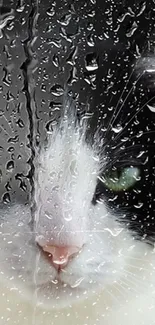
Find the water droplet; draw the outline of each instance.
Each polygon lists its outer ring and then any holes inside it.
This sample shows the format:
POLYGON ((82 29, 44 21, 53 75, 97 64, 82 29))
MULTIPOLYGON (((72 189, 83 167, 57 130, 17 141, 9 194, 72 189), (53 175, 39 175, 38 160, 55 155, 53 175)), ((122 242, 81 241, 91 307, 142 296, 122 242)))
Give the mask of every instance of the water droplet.
POLYGON ((142 204, 144 203, 140 202, 136 205, 134 205, 134 207, 139 209, 140 208, 144 205, 142 204))
POLYGON ((58 112, 61 108, 62 104, 61 102, 57 102, 51 101, 49 107, 52 111, 53 114, 53 112, 58 110, 58 112))
POLYGON ((55 54, 54 53, 53 60, 52 61, 55 67, 59 67, 59 57, 55 54))
POLYGON ((134 21, 131 27, 126 34, 127 37, 129 37, 133 36, 134 32, 137 30, 138 26, 136 22, 134 21))
POLYGON ((55 185, 52 189, 53 192, 58 192, 60 188, 59 188, 58 184, 56 187, 55 185))
POLYGON ((143 15, 141 14, 145 11, 146 7, 146 2, 143 2, 141 5, 141 7, 139 13, 138 12, 137 17, 139 17, 141 15, 143 15))
POLYGON ((139 158, 143 156, 144 153, 145 155, 145 151, 140 151, 140 152, 137 156, 137 158, 139 158))
POLYGON ((88 12, 88 16, 92 18, 95 16, 95 10, 92 10, 88 12))
POLYGON ((0 116, 1 118, 4 114, 4 110, 0 110, 0 116))
POLYGON ((104 230, 109 232, 113 237, 117 237, 123 230, 125 228, 113 228, 115 229, 104 228, 104 230))
POLYGON ((24 0, 19 0, 17 5, 16 10, 18 12, 23 12, 24 11, 25 5, 24 0))
POLYGON ((56 46, 54 47, 60 48, 61 46, 61 39, 49 38, 47 40, 47 44, 48 44, 51 45, 49 44, 56 46))
POLYGON ((47 211, 45 211, 45 217, 50 220, 54 219, 53 218, 53 216, 47 211))
POLYGON ((12 188, 9 182, 8 181, 6 185, 5 186, 5 187, 7 191, 7 192, 11 190, 12 188))
POLYGON ((90 47, 94 47, 95 45, 94 36, 91 32, 90 36, 89 34, 87 38, 87 43, 90 47))
POLYGON ((79 286, 84 279, 84 277, 82 277, 77 280, 76 281, 73 285, 70 286, 73 288, 75 288, 79 286))
POLYGON ((2 199, 4 204, 7 204, 11 202, 10 194, 7 192, 3 195, 3 198, 2 199))
POLYGON ((118 132, 122 131, 122 129, 123 129, 121 125, 117 125, 116 127, 112 127, 112 131, 115 133, 120 133, 118 132))
POLYGON ((135 216, 134 214, 131 218, 132 220, 136 220, 137 218, 136 214, 135 216))
POLYGON ((72 214, 71 210, 65 210, 67 211, 63 211, 63 216, 66 221, 71 221, 72 219, 72 214))
POLYGON ((76 45, 76 48, 75 46, 69 55, 66 61, 68 64, 73 65, 75 64, 75 59, 78 51, 78 47, 76 45))
POLYGON ((50 9, 49 7, 47 11, 46 11, 48 16, 53 17, 55 14, 55 8, 53 5, 50 9))
POLYGON ((57 124, 57 121, 53 120, 49 120, 51 121, 48 121, 45 127, 47 131, 47 133, 51 134, 53 132, 54 128, 57 124))
POLYGON ((51 87, 50 91, 53 95, 58 97, 63 95, 64 91, 63 87, 60 85, 56 84, 52 87, 51 87))
POLYGON ((9 161, 6 166, 6 168, 8 172, 12 172, 14 168, 14 161, 9 161))
POLYGON ((8 150, 9 153, 13 152, 15 150, 14 147, 9 147, 8 150))
POLYGON ((22 119, 20 117, 16 123, 20 128, 23 128, 25 125, 22 119))
POLYGON ((77 72, 76 67, 73 66, 72 70, 70 71, 70 75, 68 80, 67 83, 69 86, 70 86, 78 80, 78 78, 76 74, 77 72))
POLYGON ((147 106, 150 110, 151 112, 155 112, 155 106, 147 105, 147 106))
POLYGON ((121 14, 118 19, 118 22, 121 22, 119 23, 123 22, 128 15, 132 17, 135 17, 135 14, 131 8, 129 7, 127 12, 125 14, 121 14))
POLYGON ((109 202, 112 201, 110 202, 114 202, 118 197, 118 195, 114 196, 113 198, 109 198, 109 202))
POLYGON ((56 21, 62 25, 67 26, 68 26, 69 23, 71 19, 72 15, 70 14, 66 14, 61 18, 59 18, 61 19, 56 21))
POLYGON ((8 139, 8 143, 11 143, 9 142, 13 143, 17 143, 19 140, 19 136, 18 135, 14 137, 8 139))
POLYGON ((98 66, 97 57, 95 53, 89 53, 86 57, 85 62, 86 60, 86 67, 87 71, 93 71, 98 69, 98 66))

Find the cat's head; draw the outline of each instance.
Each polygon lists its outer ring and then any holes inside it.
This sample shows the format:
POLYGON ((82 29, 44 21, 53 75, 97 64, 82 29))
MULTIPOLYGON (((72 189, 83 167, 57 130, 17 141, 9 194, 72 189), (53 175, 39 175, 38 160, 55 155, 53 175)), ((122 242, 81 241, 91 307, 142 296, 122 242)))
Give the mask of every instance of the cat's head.
POLYGON ((142 160, 142 146, 138 145, 140 137, 136 137, 138 142, 133 144, 132 150, 128 150, 127 141, 121 129, 113 128, 110 138, 108 132, 103 134, 101 129, 95 133, 91 140, 86 136, 88 124, 75 122, 71 117, 61 122, 50 137, 46 148, 42 149, 36 160, 34 180, 35 190, 34 194, 35 208, 31 214, 30 205, 15 204, 1 211, 0 271, 7 275, 8 282, 15 289, 19 282, 23 286, 22 293, 31 293, 38 302, 53 307, 67 305, 77 300, 85 299, 91 294, 104 289, 116 282, 122 277, 126 277, 129 260, 135 256, 142 256, 144 252, 144 240, 150 239, 153 231, 153 225, 151 212, 146 213, 145 196, 143 192, 145 185, 145 174, 148 174, 147 159, 142 160), (150 227, 147 225, 149 217, 150 227), (118 133, 120 137, 117 142, 118 133))

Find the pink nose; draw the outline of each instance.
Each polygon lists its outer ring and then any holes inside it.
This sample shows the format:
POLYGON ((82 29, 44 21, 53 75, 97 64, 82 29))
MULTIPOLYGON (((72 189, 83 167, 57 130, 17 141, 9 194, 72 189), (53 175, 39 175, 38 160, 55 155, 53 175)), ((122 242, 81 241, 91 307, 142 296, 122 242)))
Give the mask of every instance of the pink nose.
POLYGON ((46 245, 42 247, 43 251, 48 253, 50 254, 48 258, 50 258, 53 266, 57 269, 55 270, 59 270, 65 267, 68 263, 71 257, 76 254, 80 251, 80 247, 72 246, 61 247, 57 246, 46 245))

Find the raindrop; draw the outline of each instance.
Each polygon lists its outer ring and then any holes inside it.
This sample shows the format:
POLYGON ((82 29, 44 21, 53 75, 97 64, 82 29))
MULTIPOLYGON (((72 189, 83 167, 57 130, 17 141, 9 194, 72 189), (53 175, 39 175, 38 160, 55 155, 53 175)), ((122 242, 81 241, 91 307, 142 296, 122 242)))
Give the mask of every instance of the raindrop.
POLYGON ((54 217, 50 214, 48 213, 50 212, 45 211, 45 217, 50 220, 54 219, 52 218, 54 217))
POLYGON ((143 156, 144 153, 145 155, 145 151, 140 151, 140 152, 137 156, 137 158, 139 158, 143 156))
POLYGON ((86 67, 87 71, 93 71, 98 69, 98 65, 96 53, 89 53, 86 57, 86 67))
POLYGON ((45 127, 47 131, 47 133, 51 134, 53 132, 53 128, 54 128, 56 124, 57 126, 57 122, 55 120, 51 120, 49 121, 48 121, 45 127))
POLYGON ((117 125, 116 127, 112 127, 112 131, 115 133, 120 133, 118 132, 122 131, 122 129, 123 129, 121 125, 117 125))
POLYGON ((25 126, 23 121, 20 117, 16 123, 20 128, 23 128, 25 126))
POLYGON ((66 221, 71 221, 72 219, 72 214, 70 210, 67 211, 67 210, 63 212, 63 216, 66 221))
POLYGON ((139 133, 135 136, 138 138, 139 138, 143 135, 143 131, 139 131, 139 133))
POLYGON ((25 193, 27 190, 27 186, 23 180, 22 179, 20 183, 20 187, 25 193))
POLYGON ((10 194, 7 192, 3 195, 3 198, 2 199, 4 204, 7 204, 11 202, 10 194))
POLYGON ((132 17, 136 16, 135 15, 135 14, 130 7, 129 7, 127 12, 119 17, 118 20, 120 23, 123 22, 128 15, 132 17))
POLYGON ((110 202, 114 202, 118 197, 118 195, 114 196, 113 198, 109 198, 109 202, 112 201, 110 202))
POLYGON ((7 184, 5 186, 6 190, 9 191, 12 189, 12 188, 9 182, 7 182, 7 184))
POLYGON ((59 19, 61 20, 57 20, 57 22, 64 26, 68 26, 69 23, 71 19, 72 15, 70 14, 66 14, 61 18, 59 19))
POLYGON ((60 110, 62 105, 62 103, 61 102, 57 102, 51 101, 49 107, 52 111, 52 112, 55 111, 60 110))
POLYGON ((8 139, 8 143, 11 143, 9 142, 13 143, 17 143, 19 140, 19 136, 18 135, 14 137, 8 139))
POLYGON ((47 39, 47 43, 53 45, 58 48, 62 47, 61 46, 61 39, 49 38, 47 39))
POLYGON ((59 187, 58 185, 57 185, 53 187, 52 190, 54 192, 58 192, 60 188, 59 187))
POLYGON ((52 61, 55 67, 59 67, 59 57, 55 54, 54 53, 53 60, 52 61))
POLYGON ((0 37, 3 37, 2 33, 2 29, 8 24, 8 22, 14 19, 14 10, 6 7, 1 7, 1 13, 0 28, 0 37))
POLYGON ((66 61, 68 64, 73 65, 75 64, 75 58, 77 54, 78 50, 78 47, 74 47, 72 51, 69 55, 66 61))
POLYGON ((90 47, 94 47, 95 45, 94 36, 91 32, 90 36, 89 34, 87 38, 87 43, 90 47))
POLYGON ((87 30, 90 31, 92 31, 94 27, 92 23, 89 22, 87 26, 87 30))
POLYGON ((15 150, 14 147, 9 147, 8 150, 9 153, 13 152, 15 150))
POLYGON ((143 2, 140 9, 139 13, 137 15, 138 18, 145 10, 146 8, 146 2, 143 2))
POLYGON ((113 237, 117 237, 123 230, 123 228, 117 228, 113 229, 113 230, 108 228, 104 228, 104 230, 109 232, 113 237))
POLYGON ((93 18, 95 15, 95 10, 91 10, 88 14, 88 16, 93 18))
POLYGON ((128 32, 126 34, 127 37, 129 37, 133 36, 134 32, 137 30, 138 26, 136 22, 134 22, 131 27, 129 31, 128 29, 128 32))
POLYGON ((139 209, 140 208, 144 205, 142 204, 144 203, 140 202, 136 205, 134 205, 134 207, 139 209))
POLYGON ((60 85, 57 84, 55 85, 52 87, 51 87, 50 91, 53 95, 58 97, 63 95, 64 91, 63 87, 60 85))
POLYGON ((25 7, 24 0, 19 0, 17 5, 16 10, 18 12, 23 12, 23 11, 25 7))
POLYGON ((0 110, 0 116, 1 118, 4 114, 4 110, 0 110))
POLYGON ((155 106, 147 105, 147 106, 150 110, 151 112, 155 112, 155 106))
POLYGON ((92 89, 96 89, 96 74, 88 74, 90 75, 85 75, 84 78, 85 81, 90 85, 92 89))
POLYGON ((73 67, 71 71, 70 70, 70 75, 68 80, 67 83, 69 86, 70 86, 77 81, 78 81, 78 78, 76 74, 77 72, 76 67, 73 67))
POLYGON ((51 8, 48 8, 47 13, 48 16, 53 17, 55 14, 55 9, 53 5, 51 8))
POLYGON ((134 214, 131 219, 134 220, 138 219, 137 218, 136 214, 135 216, 134 214))
POLYGON ((66 40, 71 43, 72 43, 73 39, 75 39, 75 37, 78 33, 78 29, 76 33, 72 34, 67 33, 64 27, 61 27, 60 30, 60 35, 66 40))
POLYGON ((72 288, 75 288, 79 286, 84 279, 84 277, 79 278, 78 280, 76 280, 75 284, 71 285, 72 288))
POLYGON ((14 168, 14 160, 13 162, 12 160, 8 162, 6 166, 6 168, 8 172, 12 172, 14 168))

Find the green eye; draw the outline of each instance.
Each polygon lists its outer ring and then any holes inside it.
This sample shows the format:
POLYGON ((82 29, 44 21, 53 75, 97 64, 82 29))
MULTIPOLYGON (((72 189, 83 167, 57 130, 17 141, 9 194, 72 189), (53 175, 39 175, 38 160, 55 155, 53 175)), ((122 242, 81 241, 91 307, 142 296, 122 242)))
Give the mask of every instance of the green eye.
POLYGON ((104 179, 100 179, 105 185, 108 188, 116 192, 126 190, 134 186, 135 183, 139 180, 140 180, 140 170, 136 167, 128 167, 121 170, 121 171, 117 169, 113 170, 112 170, 107 174, 105 175, 104 179))

